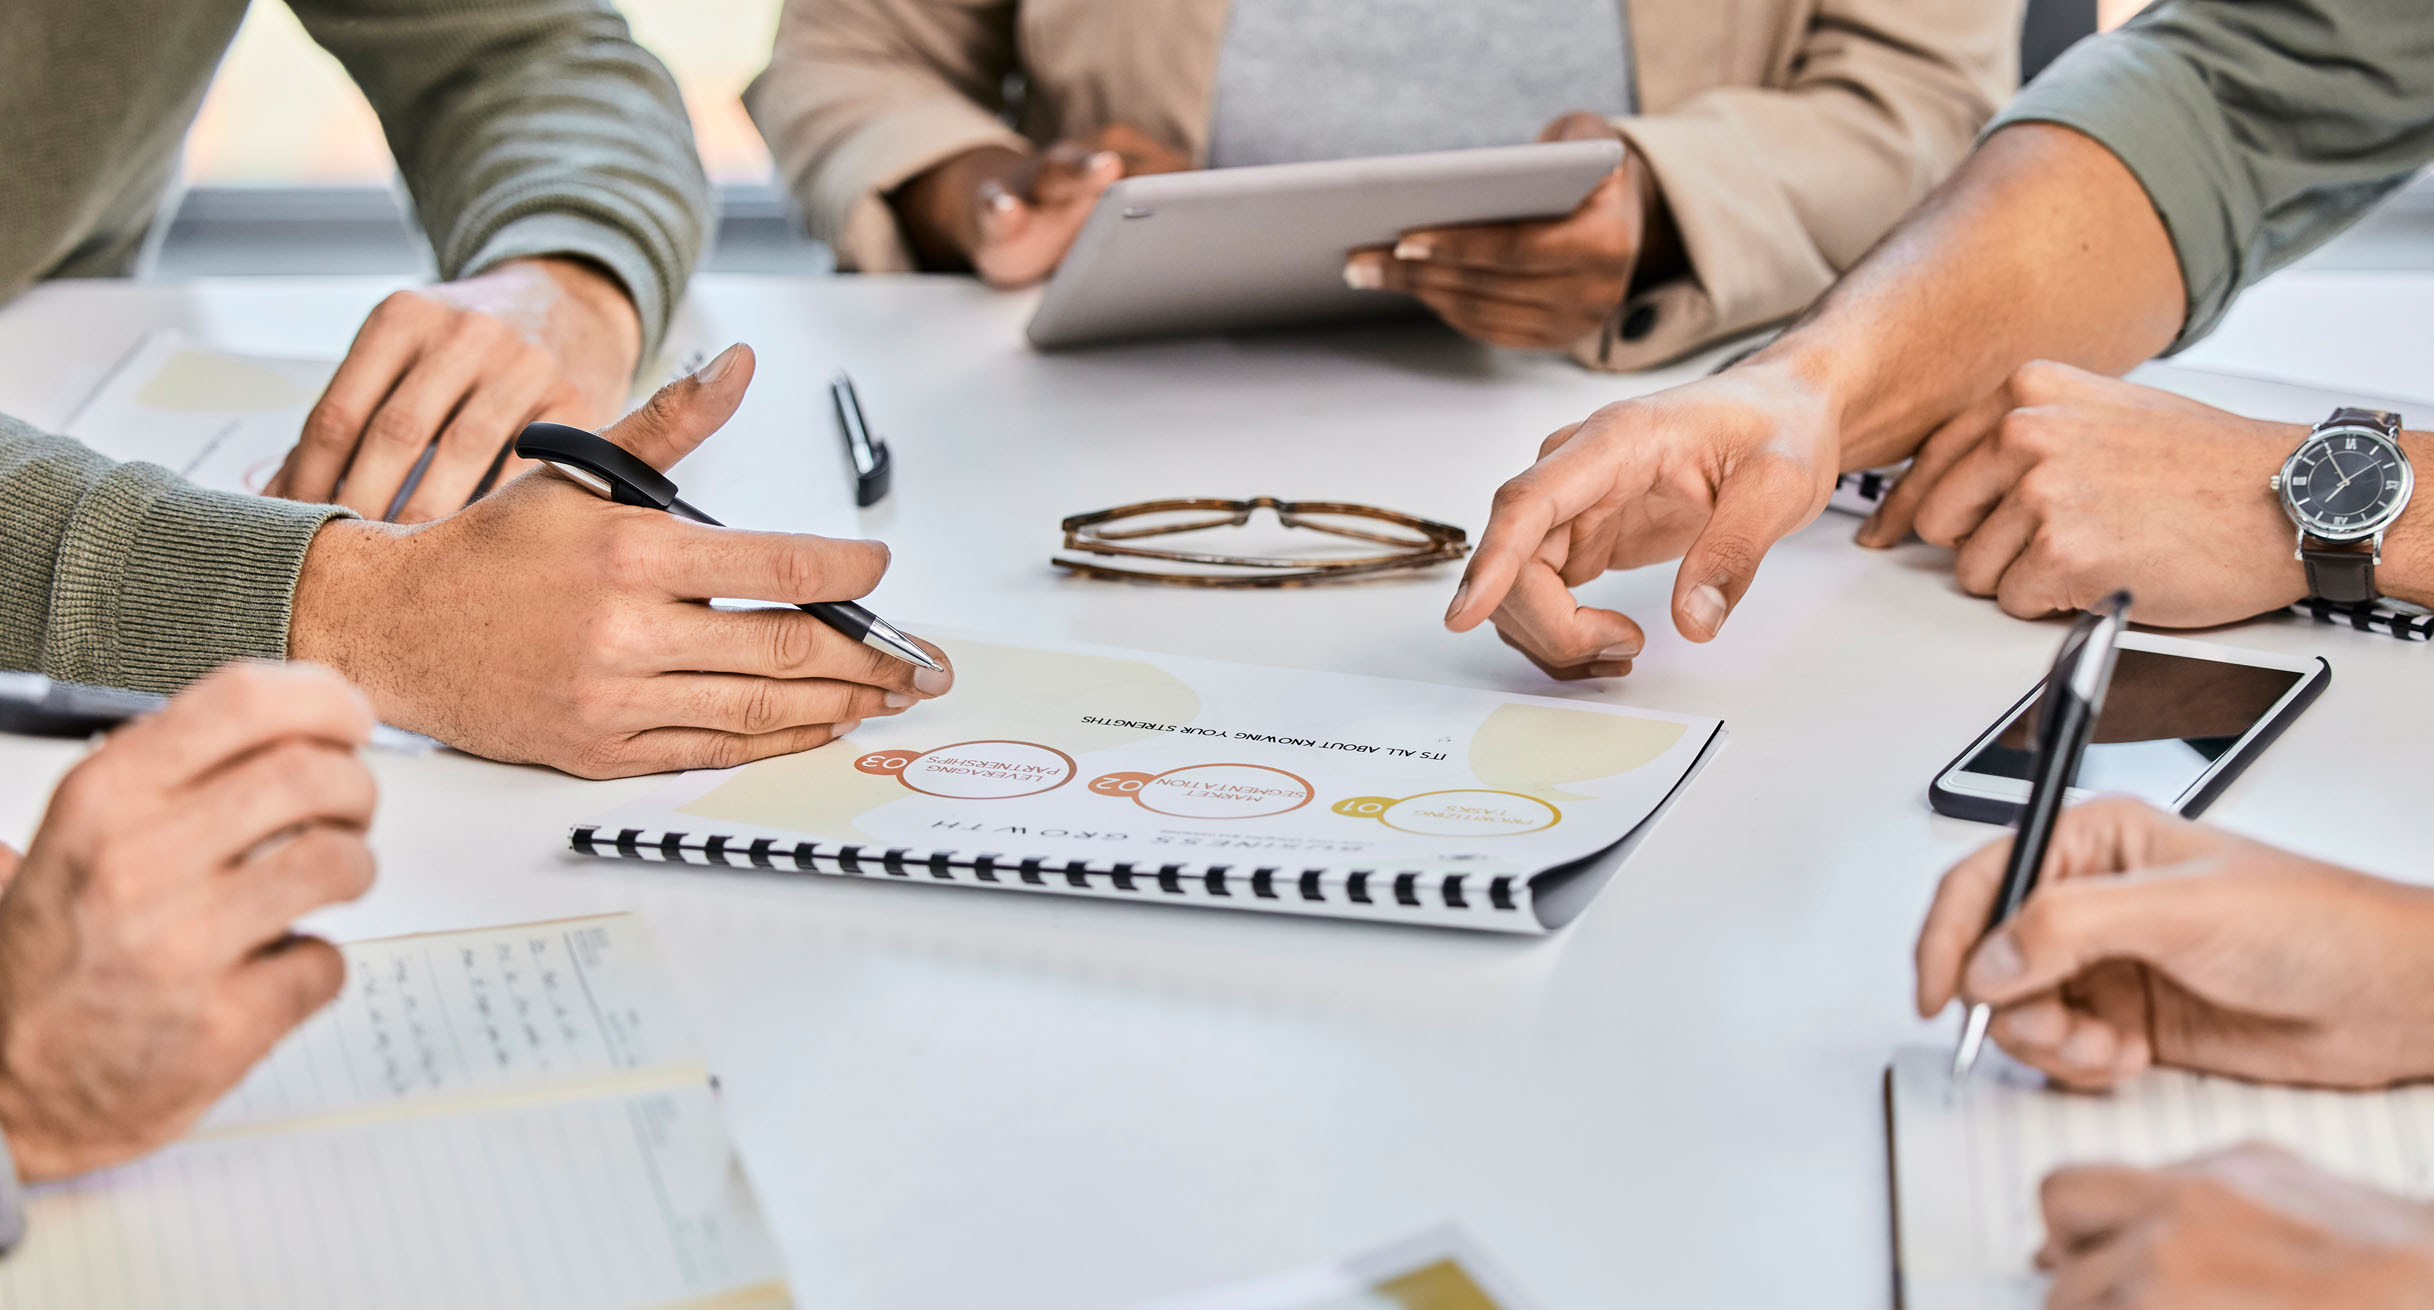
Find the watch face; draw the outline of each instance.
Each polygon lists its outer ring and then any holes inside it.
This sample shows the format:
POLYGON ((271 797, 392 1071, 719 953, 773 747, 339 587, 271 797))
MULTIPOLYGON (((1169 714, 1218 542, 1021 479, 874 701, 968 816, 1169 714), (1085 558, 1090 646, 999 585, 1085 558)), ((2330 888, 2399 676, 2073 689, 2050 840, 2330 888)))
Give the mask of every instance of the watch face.
POLYGON ((2292 516, 2313 535, 2335 541, 2361 539, 2388 525, 2404 505, 2412 486, 2412 471, 2398 446, 2380 433, 2359 429, 2334 429, 2314 435, 2290 458, 2283 471, 2283 495, 2292 516))

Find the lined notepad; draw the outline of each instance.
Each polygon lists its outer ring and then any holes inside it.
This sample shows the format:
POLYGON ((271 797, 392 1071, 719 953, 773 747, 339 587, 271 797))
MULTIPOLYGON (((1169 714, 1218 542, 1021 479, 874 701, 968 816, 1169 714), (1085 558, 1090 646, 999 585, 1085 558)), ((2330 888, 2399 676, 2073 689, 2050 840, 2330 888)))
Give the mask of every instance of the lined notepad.
POLYGON ((349 976, 342 997, 287 1039, 179 1145, 119 1169, 32 1190, 28 1240, 0 1266, 0 1306, 419 1307, 783 1306, 788 1302, 772 1246, 727 1138, 713 1089, 684 1029, 662 964, 642 920, 612 916, 348 945, 349 976))
POLYGON ((1905 1310, 2022 1310, 2043 1305, 2045 1281, 2031 1265, 2044 1233, 2037 1192, 2044 1176, 2064 1165, 2109 1162, 2153 1167, 2254 1140, 2280 1145, 2340 1175, 2403 1194, 2434 1197, 2434 1085, 2371 1094, 2278 1088, 2173 1071, 2152 1071, 2116 1093, 2089 1096, 2046 1089, 2040 1076, 1992 1053, 1968 1085, 1950 1082, 1950 1051, 1911 1048, 1901 1051, 1887 1073, 1898 1253, 1905 1310))

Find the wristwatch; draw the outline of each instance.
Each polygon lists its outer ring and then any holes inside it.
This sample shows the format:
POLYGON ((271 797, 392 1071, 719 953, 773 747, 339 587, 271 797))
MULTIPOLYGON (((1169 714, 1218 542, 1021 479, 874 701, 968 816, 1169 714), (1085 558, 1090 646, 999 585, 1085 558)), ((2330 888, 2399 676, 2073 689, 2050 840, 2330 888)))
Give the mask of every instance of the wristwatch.
POLYGON ((2269 483, 2298 530, 2295 557, 2304 563, 2309 591, 2317 599, 2342 604, 2364 604, 2378 599, 2374 575, 2386 529, 2403 513, 2413 493, 2413 470, 2397 439, 2403 421, 2397 413, 2344 407, 2317 424, 2269 483))

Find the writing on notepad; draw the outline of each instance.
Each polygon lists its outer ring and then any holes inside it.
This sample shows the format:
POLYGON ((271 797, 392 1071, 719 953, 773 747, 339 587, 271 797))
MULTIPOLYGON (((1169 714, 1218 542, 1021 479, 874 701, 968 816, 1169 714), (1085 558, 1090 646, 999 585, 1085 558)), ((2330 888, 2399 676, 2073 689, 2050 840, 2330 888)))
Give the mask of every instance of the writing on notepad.
POLYGON ((667 1306, 714 1300, 722 1307, 787 1304, 775 1257, 647 928, 628 915, 350 944, 342 996, 284 1042, 179 1145, 121 1169, 32 1191, 28 1241, 0 1267, 0 1305, 353 1306, 667 1306))
POLYGON ((2120 1091, 2096 1096, 2049 1090, 2039 1076, 2005 1059, 1990 1059, 1967 1085, 1951 1082, 1949 1052, 1914 1048, 1899 1052, 1887 1075, 1896 1196, 1897 1242, 1905 1310, 2042 1306, 2045 1284, 2031 1264, 2044 1235, 2037 1190, 2044 1176, 2066 1165, 2109 1162, 2154 1167, 2255 1140, 2279 1145, 2338 1174, 2409 1196, 2434 1197, 2434 1085, 2367 1094, 2272 1087, 2175 1071, 2152 1071, 2120 1091))

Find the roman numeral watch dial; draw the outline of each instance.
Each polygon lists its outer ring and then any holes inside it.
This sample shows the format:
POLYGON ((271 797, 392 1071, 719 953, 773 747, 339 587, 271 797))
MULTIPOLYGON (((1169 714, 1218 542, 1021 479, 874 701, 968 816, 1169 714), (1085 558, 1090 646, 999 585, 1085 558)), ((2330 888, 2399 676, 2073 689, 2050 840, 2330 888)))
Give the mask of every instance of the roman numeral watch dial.
POLYGON ((2322 599, 2351 605, 2374 600, 2373 565, 2379 563, 2383 531, 2401 515, 2413 491, 2413 470, 2396 439, 2402 422, 2397 414, 2344 408, 2316 427, 2286 462, 2272 484, 2298 531, 2297 557, 2306 563, 2311 593, 2322 599))

